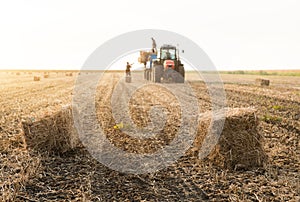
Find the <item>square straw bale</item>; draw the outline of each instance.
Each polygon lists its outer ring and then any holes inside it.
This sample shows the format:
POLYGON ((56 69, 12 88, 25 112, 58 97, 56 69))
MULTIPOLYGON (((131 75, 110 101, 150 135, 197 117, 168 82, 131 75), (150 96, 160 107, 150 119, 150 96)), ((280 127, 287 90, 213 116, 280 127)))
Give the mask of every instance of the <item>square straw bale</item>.
POLYGON ((258 121, 255 112, 256 110, 252 108, 227 108, 225 111, 226 120, 225 118, 224 126, 219 139, 214 134, 221 122, 222 118, 220 114, 216 114, 214 123, 212 123, 212 115, 210 112, 202 114, 198 128, 198 133, 195 139, 193 148, 188 152, 191 154, 211 163, 215 166, 231 170, 236 169, 249 169, 257 167, 262 167, 266 163, 267 157, 263 147, 263 136, 257 131, 258 121), (210 134, 209 132, 212 127, 213 129, 210 134), (204 139, 207 144, 203 144, 204 139), (208 154, 207 156, 202 154, 208 154), (215 144, 215 146, 211 146, 215 144))
POLYGON ((270 80, 265 79, 257 78, 255 81, 256 84, 262 86, 269 86, 270 84, 270 80))
POLYGON ((38 76, 34 76, 34 79, 32 80, 36 81, 40 81, 40 77, 38 76))
POLYGON ((68 106, 51 115, 47 115, 36 121, 27 120, 22 122, 25 138, 26 143, 28 148, 32 148, 32 149, 41 153, 52 153, 57 154, 64 153, 68 151, 72 150, 79 146, 80 146, 80 142, 79 137, 73 122, 72 110, 71 106, 68 106))

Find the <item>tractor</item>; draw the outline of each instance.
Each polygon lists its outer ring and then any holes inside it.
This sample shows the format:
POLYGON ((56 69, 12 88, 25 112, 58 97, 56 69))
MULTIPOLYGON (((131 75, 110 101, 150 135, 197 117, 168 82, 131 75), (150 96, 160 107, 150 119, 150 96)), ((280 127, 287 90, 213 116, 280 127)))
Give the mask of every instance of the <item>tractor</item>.
POLYGON ((160 82, 169 83, 184 83, 185 73, 184 66, 181 62, 178 49, 174 46, 170 45, 164 45, 159 48, 158 54, 156 51, 152 50, 152 52, 148 53, 150 59, 148 59, 150 62, 150 68, 145 68, 144 74, 144 78, 147 80, 152 81, 156 83, 162 83, 160 82))

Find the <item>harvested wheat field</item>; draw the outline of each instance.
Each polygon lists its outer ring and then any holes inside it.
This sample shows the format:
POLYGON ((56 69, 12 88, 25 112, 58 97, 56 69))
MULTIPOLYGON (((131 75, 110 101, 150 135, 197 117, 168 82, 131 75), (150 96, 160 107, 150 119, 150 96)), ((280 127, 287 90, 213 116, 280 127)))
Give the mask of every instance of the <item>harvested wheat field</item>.
MULTIPOLYGON (((123 173, 110 168, 97 161, 85 146, 86 141, 80 138, 75 126, 73 117, 84 112, 85 110, 75 108, 72 103, 77 76, 83 78, 77 87, 82 87, 83 104, 92 96, 86 93, 91 81, 99 74, 95 72, 82 73, 74 72, 49 72, 46 79, 42 72, 0 72, 0 155, 0 201, 262 201, 300 201, 300 77, 277 76, 264 78, 270 80, 270 86, 256 85, 254 75, 248 76, 246 80, 238 75, 222 75, 226 94, 227 106, 216 113, 214 125, 220 122, 218 115, 223 109, 226 118, 220 138, 216 139, 212 134, 207 134, 212 125, 212 104, 207 87, 204 82, 196 78, 194 73, 186 73, 186 84, 190 85, 194 94, 189 93, 182 84, 153 84, 142 80, 143 72, 133 72, 132 83, 125 83, 123 72, 108 72, 103 75, 95 89, 95 119, 103 130, 107 140, 116 147, 128 153, 140 155, 153 153, 169 146, 182 126, 180 121, 185 121, 181 105, 189 106, 195 99, 199 111, 187 110, 192 116, 199 116, 194 125, 196 135, 190 148, 178 159, 162 169, 148 173, 123 173), (135 132, 133 125, 140 131, 155 131, 156 135, 145 139, 131 136, 130 133, 135 132), (217 142, 213 148, 209 148, 207 157, 199 158, 204 142, 217 142), (123 104, 128 105, 127 111, 131 119, 131 123, 123 115, 123 104), (142 82, 145 86, 136 89, 137 82, 142 82), (167 89, 165 85, 177 92, 176 96, 167 89), (38 83, 32 76, 39 77, 38 83), (179 103, 177 98, 182 99, 183 103, 179 103)), ((95 148, 103 145, 100 140, 86 134, 87 139, 93 139, 89 146, 95 148)), ((94 124, 88 118, 78 121, 85 127, 93 128, 94 124)), ((126 165, 130 163, 125 161, 121 165, 138 168, 143 165, 126 165)), ((110 150, 104 148, 105 153, 110 150)), ((86 105, 88 111, 90 106, 86 105)))

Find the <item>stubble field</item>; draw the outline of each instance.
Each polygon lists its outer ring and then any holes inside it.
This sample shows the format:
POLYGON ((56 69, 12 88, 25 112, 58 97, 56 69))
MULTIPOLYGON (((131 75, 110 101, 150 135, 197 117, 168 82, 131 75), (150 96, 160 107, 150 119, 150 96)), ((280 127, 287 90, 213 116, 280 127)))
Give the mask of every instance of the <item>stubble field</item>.
MULTIPOLYGON (((24 136, 24 132, 22 123, 26 120, 39 120, 57 113, 63 108, 72 104, 73 92, 78 73, 74 72, 72 76, 66 76, 66 72, 50 72, 48 78, 44 78, 43 72, 34 72, 24 71, 16 72, 0 72, 0 194, 0 200, 7 201, 168 201, 300 201, 300 77, 294 76, 263 76, 271 81, 271 85, 267 87, 259 86, 254 83, 256 75, 221 75, 226 93, 227 106, 232 108, 253 107, 257 110, 256 115, 259 122, 257 130, 263 137, 263 147, 268 157, 267 163, 261 168, 227 170, 188 156, 183 156, 170 166, 156 172, 147 174, 128 174, 115 171, 103 165, 94 159, 84 147, 78 147, 63 153, 57 154, 38 152, 29 147, 24 136), (33 81, 33 75, 41 76, 41 81, 33 81)), ((160 105, 166 107, 169 117, 161 136, 139 143, 114 128, 117 123, 113 119, 110 99, 117 85, 123 86, 118 102, 123 103, 136 82, 142 78, 142 73, 133 73, 132 83, 120 83, 123 73, 107 72, 99 82, 95 98, 98 120, 112 143, 123 150, 134 153, 139 152, 145 153, 160 149, 174 138, 178 129, 177 121, 181 115, 177 113, 179 106, 175 99, 163 86, 168 85, 179 92, 186 102, 194 98, 198 100, 199 113, 210 111, 212 106, 206 84, 194 73, 186 73, 187 81, 194 91, 195 95, 188 94, 181 84, 167 84, 157 85, 146 83, 144 88, 136 93, 129 101, 129 112, 134 123, 141 128, 145 127, 150 120, 149 113, 151 106, 160 105)), ((96 72, 81 72, 81 77, 88 83, 95 78, 96 72)), ((122 109, 112 109, 118 111, 122 109)))

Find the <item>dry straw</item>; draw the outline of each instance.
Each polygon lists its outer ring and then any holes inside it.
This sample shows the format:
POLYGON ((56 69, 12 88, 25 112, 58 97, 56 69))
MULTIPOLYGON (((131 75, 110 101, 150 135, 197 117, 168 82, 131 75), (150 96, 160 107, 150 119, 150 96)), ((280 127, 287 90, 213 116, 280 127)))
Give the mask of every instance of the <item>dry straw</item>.
POLYGON ((212 125, 219 126, 221 118, 220 114, 216 116, 216 121, 211 125, 211 113, 206 113, 201 116, 201 120, 199 124, 198 133, 194 143, 194 147, 189 152, 193 151, 195 155, 199 156, 199 151, 206 135, 208 135, 206 143, 208 143, 204 150, 211 151, 204 161, 208 161, 219 167, 227 169, 249 169, 255 167, 263 167, 267 159, 262 143, 262 135, 257 130, 258 120, 256 116, 254 108, 234 108, 226 110, 226 118, 223 130, 219 139, 215 138, 214 133, 207 134, 212 125), (216 140, 217 142, 216 147, 210 148, 210 147, 216 140))
MULTIPOLYGON (((263 148, 261 135, 257 130, 258 120, 256 117, 254 108, 235 108, 226 110, 226 118, 223 130, 219 139, 217 140, 212 133, 207 134, 213 125, 213 131, 219 129, 214 127, 220 125, 221 117, 220 113, 216 113, 215 120, 211 125, 211 113, 202 114, 199 124, 198 133, 195 139, 193 148, 187 153, 197 156, 199 155, 199 151, 206 136, 206 143, 204 149, 210 151, 209 155, 203 161, 208 161, 219 167, 227 169, 249 169, 255 167, 261 167, 266 163, 267 157, 263 148), (217 142, 216 146, 210 148, 209 145, 212 145, 216 140, 217 142)), ((70 106, 67 106, 55 114, 47 115, 39 120, 35 121, 28 120, 23 122, 23 127, 27 146, 39 152, 54 153, 63 153, 76 148, 81 145, 75 128, 73 122, 72 110, 70 106)))
POLYGON ((55 153, 55 154, 64 153, 75 148, 79 145, 79 140, 78 135, 74 126, 73 121, 72 110, 70 106, 68 106, 61 109, 61 111, 51 115, 47 115, 39 120, 35 121, 27 120, 22 122, 25 136, 25 140, 28 147, 38 152, 55 153))
POLYGON ((146 63, 147 62, 149 57, 151 53, 152 52, 146 51, 140 51, 140 57, 138 58, 138 62, 141 63, 146 63))

